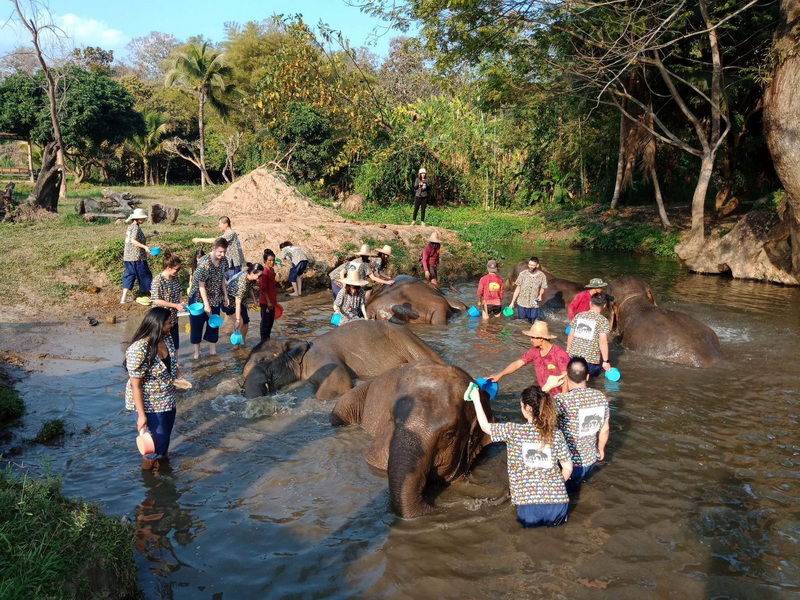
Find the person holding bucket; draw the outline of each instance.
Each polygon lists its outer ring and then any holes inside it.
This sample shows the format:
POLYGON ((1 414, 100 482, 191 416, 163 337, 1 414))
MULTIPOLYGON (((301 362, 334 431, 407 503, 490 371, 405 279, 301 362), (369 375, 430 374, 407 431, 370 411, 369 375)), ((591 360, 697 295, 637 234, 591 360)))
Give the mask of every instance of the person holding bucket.
POLYGON ((570 331, 567 342, 567 352, 573 357, 581 357, 585 359, 588 365, 589 374, 593 377, 599 376, 603 371, 608 372, 611 368, 608 337, 610 333, 610 325, 608 319, 600 313, 614 300, 604 293, 598 293, 591 297, 589 310, 578 313, 570 322, 570 331))
POLYGON ((289 280, 294 291, 288 295, 298 297, 302 296, 302 275, 306 272, 308 265, 308 258, 301 248, 293 245, 291 241, 285 241, 279 245, 282 260, 288 260, 290 265, 289 280))
POLYGON ((350 270, 340 281, 342 288, 337 295, 333 305, 334 314, 338 314, 342 315, 339 324, 342 325, 353 320, 362 319, 366 319, 366 296, 363 288, 369 283, 365 280, 360 278, 358 271, 350 270))
POLYGON ((264 269, 259 282, 260 286, 259 303, 261 311, 260 334, 260 343, 262 343, 270 338, 276 315, 277 301, 277 290, 274 267, 276 258, 275 253, 268 248, 263 251, 264 269))
POLYGON ((245 344, 250 322, 247 306, 245 302, 245 296, 249 293, 253 304, 257 303, 254 290, 260 277, 264 271, 264 266, 259 263, 245 263, 245 269, 225 280, 229 298, 234 297, 234 304, 222 307, 222 311, 229 315, 235 315, 235 329, 239 331, 242 337, 241 345, 245 344))
POLYGON ((441 241, 437 232, 434 231, 429 239, 423 251, 421 262, 425 277, 425 279, 438 288, 439 286, 438 271, 438 267, 440 263, 440 255, 441 241))
POLYGON ((190 340, 194 348, 193 358, 198 359, 200 355, 200 344, 202 340, 208 341, 211 355, 217 355, 216 346, 219 335, 218 327, 210 327, 209 318, 212 314, 219 315, 222 305, 230 305, 226 284, 225 273, 228 269, 226 254, 228 243, 224 238, 217 238, 214 242, 212 251, 198 260, 197 265, 192 277, 189 298, 190 303, 203 302, 204 311, 199 314, 190 314, 191 333, 190 340))
POLYGON ((158 461, 167 458, 171 434, 176 416, 175 381, 177 374, 176 352, 170 334, 173 326, 171 310, 162 306, 150 308, 135 333, 131 343, 125 353, 124 365, 129 375, 125 393, 125 405, 127 410, 137 412, 136 430, 142 434, 149 430, 154 444, 152 451, 145 454, 142 463, 143 470, 158 467, 158 461))
POLYGON ((167 250, 164 254, 162 271, 153 281, 151 292, 151 298, 155 306, 161 306, 170 309, 173 326, 170 332, 175 350, 179 350, 179 341, 178 312, 184 309, 181 299, 182 288, 177 274, 182 268, 182 260, 176 255, 167 250))
POLYGON ((479 307, 483 306, 482 313, 482 318, 487 320, 491 314, 496 317, 500 317, 502 313, 502 303, 504 296, 504 281, 498 274, 498 264, 496 260, 492 259, 488 261, 486 266, 488 274, 482 277, 479 282, 477 294, 479 307))
POLYGON ((134 283, 138 280, 140 291, 150 293, 153 277, 147 261, 147 254, 151 252, 146 243, 147 237, 141 229, 141 225, 148 217, 146 212, 140 208, 136 208, 126 220, 131 223, 126 232, 123 256, 124 267, 122 295, 120 305, 129 302, 133 302, 133 298, 128 299, 128 292, 132 291, 134 283))
POLYGON ((540 269, 539 258, 531 257, 528 262, 528 270, 522 271, 518 276, 515 282, 516 289, 514 291, 511 302, 511 306, 517 305, 517 318, 527 320, 532 324, 541 318, 540 305, 543 299, 544 291, 548 287, 546 276, 540 269))

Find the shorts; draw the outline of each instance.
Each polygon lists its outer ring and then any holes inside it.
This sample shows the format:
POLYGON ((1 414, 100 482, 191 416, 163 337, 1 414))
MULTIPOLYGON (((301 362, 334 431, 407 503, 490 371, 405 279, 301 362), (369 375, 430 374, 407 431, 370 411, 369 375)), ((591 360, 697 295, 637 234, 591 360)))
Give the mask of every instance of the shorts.
MULTIPOLYGON (((243 324, 249 324, 250 320, 248 310, 246 305, 243 300, 241 307, 241 318, 243 324)), ((220 307, 221 311, 230 316, 232 316, 236 314, 235 299, 228 308, 223 305, 220 307)))
POLYGON ((430 280, 437 280, 438 282, 438 265, 429 265, 428 267, 428 271, 430 274, 430 280))
POLYGON ((303 260, 294 265, 290 268, 289 277, 289 281, 293 283, 297 281, 297 277, 302 276, 306 272, 308 265, 308 260, 303 260))
MULTIPOLYGON (((190 335, 190 343, 197 344, 204 340, 210 343, 217 343, 219 336, 219 328, 213 328, 208 326, 208 316, 204 311, 199 315, 189 315, 191 328, 190 335), (205 334, 202 332, 205 326, 205 334)), ((211 309, 212 314, 220 314, 220 306, 212 306, 211 309)))
POLYGON ((574 466, 573 471, 569 479, 565 483, 568 494, 573 495, 579 491, 582 483, 589 475, 597 463, 593 463, 588 466, 574 466))
POLYGON ((224 272, 224 277, 226 281, 230 280, 233 276, 242 271, 242 267, 239 265, 236 266, 232 266, 224 272))
POLYGON ((134 282, 138 280, 141 292, 150 292, 152 283, 152 273, 146 260, 139 260, 137 261, 124 261, 124 272, 122 280, 123 289, 132 290, 134 282))
POLYGON ((537 504, 521 505, 517 506, 517 520, 526 528, 558 526, 567 522, 568 518, 568 512, 569 502, 564 503, 544 504, 537 504))
POLYGON ((541 309, 537 307, 535 308, 530 308, 524 307, 517 305, 517 319, 524 319, 528 320, 531 324, 535 321, 541 319, 541 309))
POLYGON ((501 314, 502 310, 502 306, 500 305, 496 305, 488 304, 490 305, 486 305, 486 310, 488 314, 492 316, 499 315, 501 314))

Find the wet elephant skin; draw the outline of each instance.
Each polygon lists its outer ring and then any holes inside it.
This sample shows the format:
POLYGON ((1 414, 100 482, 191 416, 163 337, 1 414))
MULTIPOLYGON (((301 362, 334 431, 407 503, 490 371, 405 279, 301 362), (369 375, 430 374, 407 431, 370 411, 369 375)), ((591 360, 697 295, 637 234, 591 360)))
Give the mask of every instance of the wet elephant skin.
POLYGON ((447 319, 456 312, 466 310, 466 304, 452 297, 447 296, 439 289, 422 279, 402 275, 395 278, 395 283, 390 286, 385 286, 370 297, 366 309, 368 318, 399 323, 419 323, 439 325, 447 324, 447 319))

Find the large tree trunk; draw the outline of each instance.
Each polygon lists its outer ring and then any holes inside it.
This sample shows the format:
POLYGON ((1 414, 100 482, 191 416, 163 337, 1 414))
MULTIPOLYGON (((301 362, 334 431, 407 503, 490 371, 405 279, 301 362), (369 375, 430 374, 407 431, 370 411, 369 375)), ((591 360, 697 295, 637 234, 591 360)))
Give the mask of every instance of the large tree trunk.
POLYGON ((199 159, 201 174, 201 188, 205 189, 206 184, 213 185, 207 172, 205 161, 205 142, 204 119, 204 107, 206 100, 206 92, 201 89, 199 95, 199 116, 198 120, 199 132, 199 159))
POLYGON ((622 184, 624 171, 626 150, 625 136, 626 128, 625 123, 626 117, 624 113, 621 113, 620 118, 619 152, 618 160, 618 164, 614 190, 611 203, 611 209, 616 209, 622 189, 622 184))
POLYGON ((28 168, 29 166, 29 180, 32 184, 35 182, 33 160, 32 145, 32 141, 29 137, 27 140, 28 168))
POLYGON ((57 212, 62 175, 63 172, 58 164, 57 153, 57 147, 55 142, 51 142, 45 146, 43 153, 41 170, 39 174, 33 191, 28 199, 28 203, 42 208, 51 212, 57 212))
POLYGON ((702 157, 700 172, 692 199, 691 222, 690 234, 685 241, 675 246, 676 254, 683 260, 690 260, 702 249, 705 239, 704 207, 708 189, 712 174, 715 157, 713 153, 707 153, 702 157))
POLYGON ((791 228, 792 274, 800 279, 800 92, 800 53, 800 4, 795 0, 781 0, 781 24, 775 36, 775 54, 777 63, 770 85, 765 93, 764 106, 764 128, 766 138, 776 171, 788 195, 788 201, 791 209, 785 213, 785 218, 789 219, 791 228))

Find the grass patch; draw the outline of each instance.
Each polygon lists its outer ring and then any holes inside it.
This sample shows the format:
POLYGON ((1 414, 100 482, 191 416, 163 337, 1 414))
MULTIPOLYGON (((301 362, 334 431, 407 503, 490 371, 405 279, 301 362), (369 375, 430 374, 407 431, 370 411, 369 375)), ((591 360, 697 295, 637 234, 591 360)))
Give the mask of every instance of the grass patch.
POLYGON ((102 514, 96 506, 66 499, 60 494, 60 481, 51 478, 35 481, 25 476, 19 478, 9 469, 0 472, 0 541, 4 549, 0 553, 0 598, 46 598, 50 599, 85 598, 138 598, 142 596, 136 586, 137 570, 133 555, 132 526, 102 514))
POLYGON ((24 402, 16 391, 12 388, 0 382, 0 424, 4 424, 9 421, 17 419, 23 416, 25 411, 25 406, 24 402))
POLYGON ((62 437, 65 433, 65 421, 61 419, 53 419, 44 422, 39 432, 32 442, 37 443, 50 443, 62 437))

